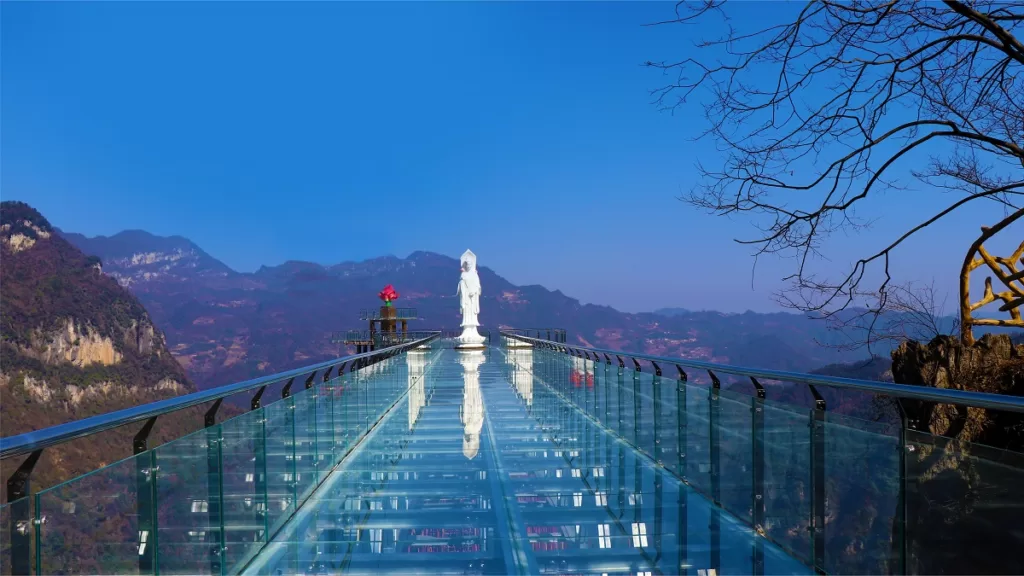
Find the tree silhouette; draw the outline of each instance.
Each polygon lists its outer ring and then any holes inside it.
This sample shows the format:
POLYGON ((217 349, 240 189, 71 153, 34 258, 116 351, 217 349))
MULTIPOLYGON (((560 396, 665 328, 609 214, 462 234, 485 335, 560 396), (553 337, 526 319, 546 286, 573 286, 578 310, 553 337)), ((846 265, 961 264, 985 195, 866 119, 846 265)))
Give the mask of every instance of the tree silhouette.
POLYGON ((807 3, 786 23, 747 30, 734 28, 719 0, 677 4, 675 18, 653 25, 698 24, 707 29, 723 18, 728 27, 724 37, 699 41, 697 56, 674 62, 646 62, 674 76, 674 81, 654 91, 657 104, 672 111, 697 99, 709 124, 701 136, 712 139, 725 154, 718 167, 699 166, 700 181, 683 200, 718 215, 748 214, 762 220, 754 237, 737 241, 752 246, 756 255, 777 254, 794 258, 795 266, 778 296, 783 305, 829 317, 846 308, 866 304, 875 317, 887 309, 891 287, 890 256, 911 237, 971 203, 992 202, 1001 205, 1002 219, 1024 206, 1024 48, 1019 33, 1024 24, 1024 2, 904 2, 824 1, 807 3), (930 189, 947 193, 950 200, 943 208, 916 221, 880 249, 860 256, 846 273, 829 279, 815 272, 809 262, 822 254, 823 241, 833 233, 856 231, 868 225, 855 211, 887 190, 896 189, 895 174, 907 168, 913 177, 930 189), (916 160, 921 153, 931 156, 927 163, 916 160))

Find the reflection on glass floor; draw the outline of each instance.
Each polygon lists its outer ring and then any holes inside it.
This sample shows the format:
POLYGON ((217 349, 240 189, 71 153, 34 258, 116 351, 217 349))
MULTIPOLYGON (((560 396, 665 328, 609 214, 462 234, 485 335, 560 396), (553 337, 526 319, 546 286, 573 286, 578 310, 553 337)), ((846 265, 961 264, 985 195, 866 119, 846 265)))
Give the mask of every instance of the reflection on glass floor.
MULTIPOLYGON (((530 350, 491 350, 474 352, 441 351, 428 373, 353 454, 332 475, 246 569, 251 574, 419 573, 476 574, 752 574, 756 546, 764 555, 764 574, 810 573, 808 568, 724 513, 717 536, 710 530, 718 508, 584 417, 519 366, 528 365, 530 350), (515 364, 507 355, 520 356, 515 364)), ((409 354, 410 374, 423 374, 424 353, 409 354)))

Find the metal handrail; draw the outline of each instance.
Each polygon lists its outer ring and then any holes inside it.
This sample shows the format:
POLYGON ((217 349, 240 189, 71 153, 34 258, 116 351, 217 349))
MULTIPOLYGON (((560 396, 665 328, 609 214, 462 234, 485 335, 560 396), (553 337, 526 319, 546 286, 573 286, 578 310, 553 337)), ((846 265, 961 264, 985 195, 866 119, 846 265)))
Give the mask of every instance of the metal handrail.
POLYGON ((306 375, 308 381, 312 381, 318 372, 326 369, 328 375, 336 366, 344 371, 344 365, 349 364, 351 370, 362 360, 380 357, 388 357, 429 342, 440 336, 436 333, 419 340, 375 351, 347 356, 304 367, 198 392, 94 416, 10 437, 0 438, 0 460, 28 454, 69 441, 217 400, 239 393, 257 389, 306 375))
POLYGON ((552 327, 543 327, 541 328, 506 328, 501 330, 502 333, 508 332, 507 333, 520 335, 529 337, 530 333, 538 334, 538 338, 541 333, 554 334, 555 338, 551 341, 558 342, 565 342, 566 330, 562 328, 552 327))
POLYGON ((949 389, 943 389, 901 384, 766 369, 750 368, 707 362, 579 346, 522 336, 501 330, 501 335, 535 345, 556 349, 577 350, 593 353, 595 358, 599 355, 630 358, 658 364, 672 365, 741 376, 751 378, 796 382, 812 386, 827 386, 833 388, 850 389, 881 394, 886 396, 1020 413, 1024 413, 1024 397, 949 389))

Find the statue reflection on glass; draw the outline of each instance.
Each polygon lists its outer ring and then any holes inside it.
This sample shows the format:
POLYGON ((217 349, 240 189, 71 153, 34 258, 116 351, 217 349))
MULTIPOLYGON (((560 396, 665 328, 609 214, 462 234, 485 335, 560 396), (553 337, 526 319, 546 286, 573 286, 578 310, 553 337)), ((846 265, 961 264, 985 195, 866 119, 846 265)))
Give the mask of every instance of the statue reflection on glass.
POLYGON ((410 350, 406 354, 408 369, 408 388, 409 392, 408 397, 408 423, 409 431, 413 429, 416 422, 425 403, 424 377, 425 367, 425 352, 421 350, 410 350))
POLYGON ((484 353, 480 351, 466 351, 459 353, 459 361, 463 367, 464 389, 463 401, 460 407, 460 419, 464 426, 463 453, 466 458, 472 460, 478 454, 480 447, 480 435, 484 420, 483 405, 479 382, 479 366, 484 360, 484 353))

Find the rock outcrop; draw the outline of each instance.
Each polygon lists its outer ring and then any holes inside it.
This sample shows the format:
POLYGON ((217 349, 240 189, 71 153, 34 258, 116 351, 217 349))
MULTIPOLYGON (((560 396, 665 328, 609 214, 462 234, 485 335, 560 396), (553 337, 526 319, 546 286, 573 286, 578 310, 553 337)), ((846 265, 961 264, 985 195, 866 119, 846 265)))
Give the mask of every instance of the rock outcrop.
MULTIPOLYGON (((1008 335, 986 334, 973 345, 964 347, 957 339, 947 336, 938 337, 926 344, 912 341, 904 342, 892 354, 892 374, 895 382, 941 388, 1024 396, 1024 345, 1015 345, 1008 335)), ((904 406, 914 429, 964 442, 978 443, 1020 452, 1024 450, 1024 432, 1019 425, 1021 417, 1014 415, 958 406, 905 401, 904 406)))
MULTIPOLYGON (((1024 419, 1019 414, 903 400, 911 430, 906 433, 907 517, 907 566, 910 573, 947 574, 1024 573, 1024 555, 1017 553, 1024 488, 1024 419)), ((988 334, 969 347, 951 337, 940 337, 928 343, 906 342, 893 352, 892 372, 896 383, 1024 396, 1024 345, 1013 345, 1009 336, 988 334)))
MULTIPOLYGON (((131 293, 100 271, 98 258, 86 256, 60 236, 38 212, 21 202, 0 203, 0 429, 2 436, 10 436, 140 404, 160 400, 195 391, 195 387, 167 349, 162 333, 154 326, 146 310, 131 293)), ((32 477, 35 491, 131 455, 131 439, 137 425, 79 440, 45 451, 32 477)), ((157 428, 150 444, 182 435, 197 427, 197 422, 168 417, 157 428)), ((12 471, 18 462, 3 461, 3 469, 12 471)))

